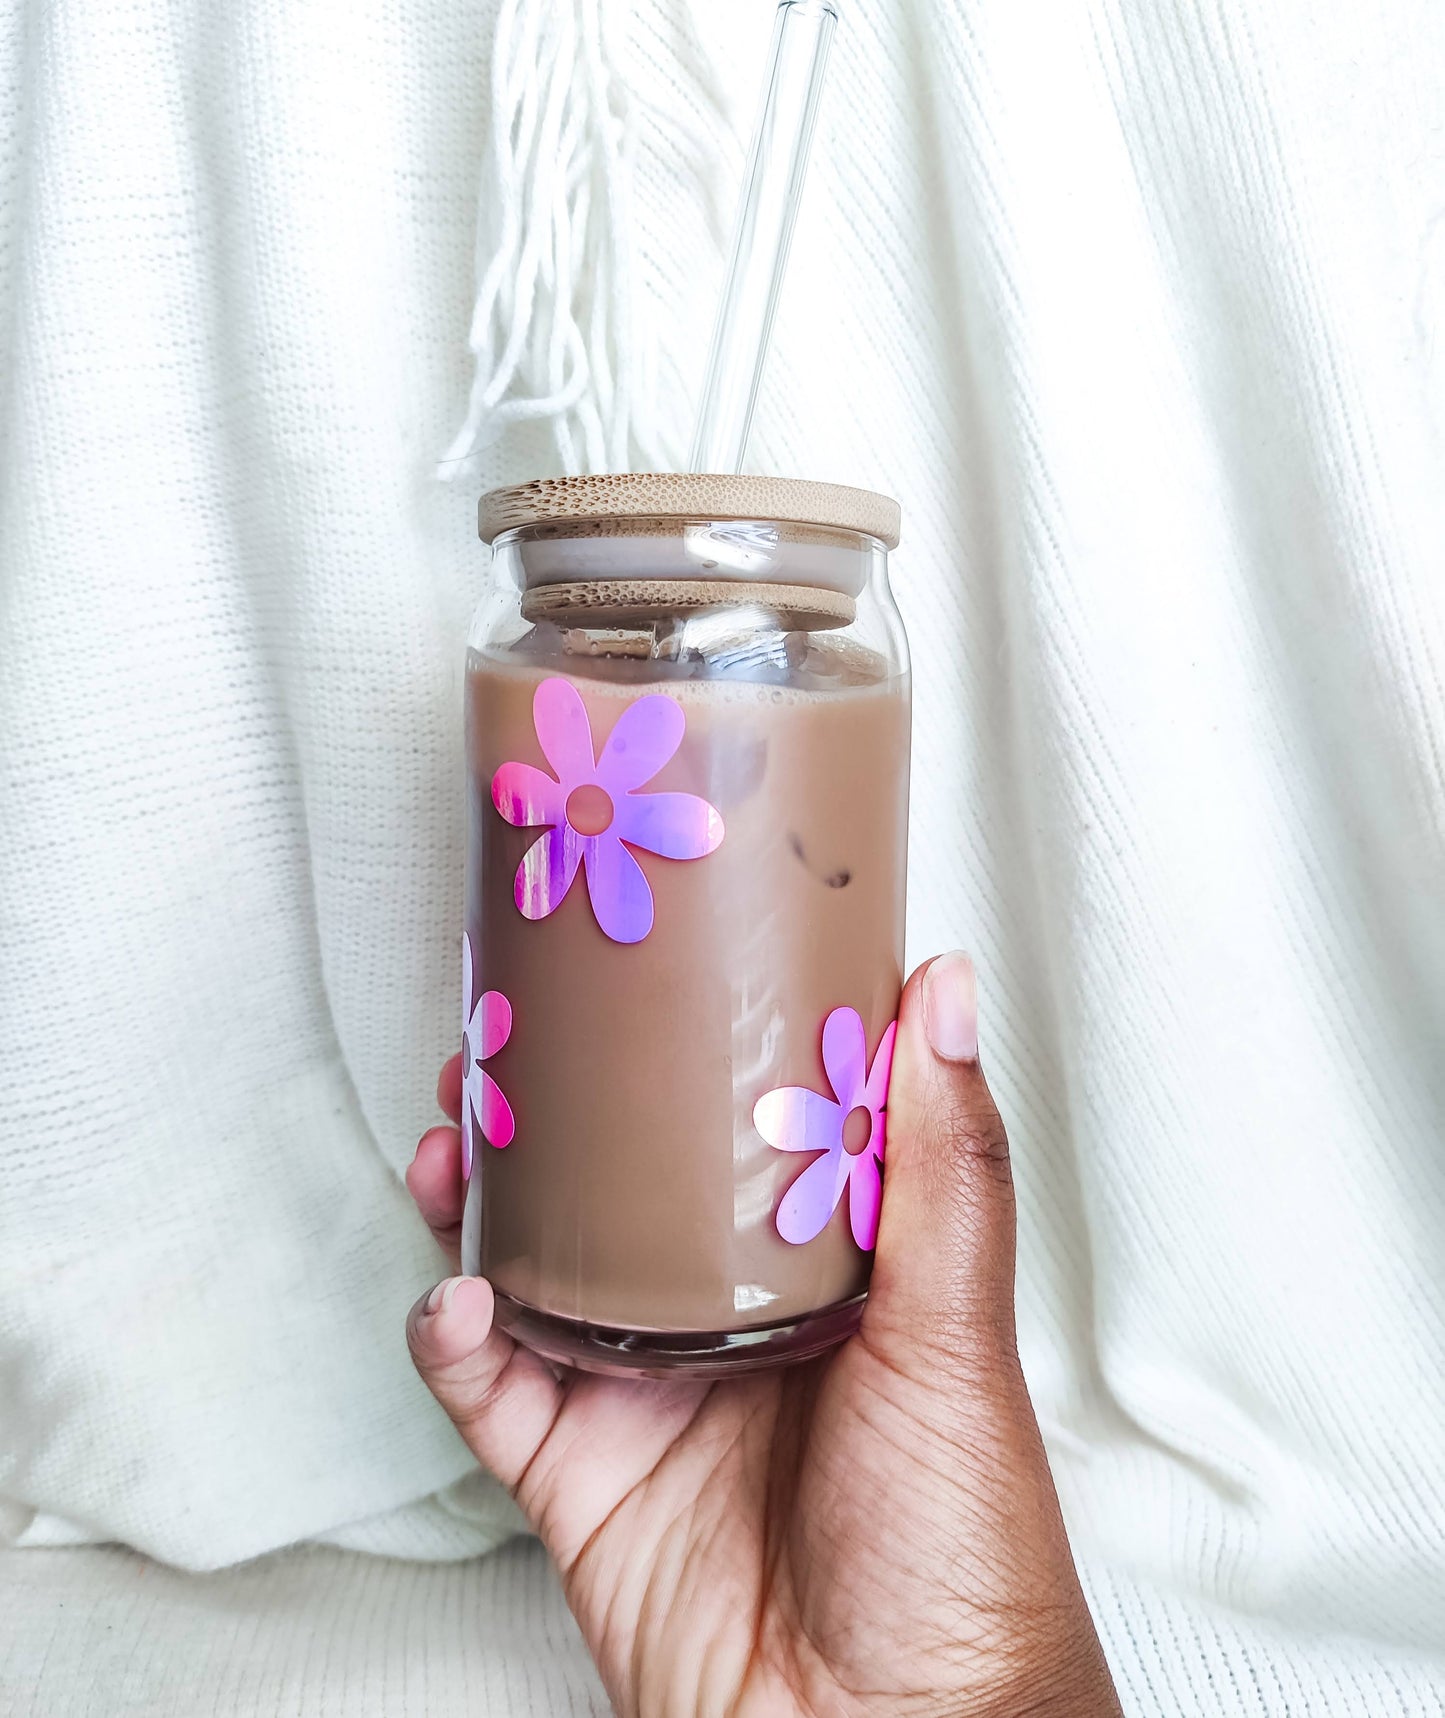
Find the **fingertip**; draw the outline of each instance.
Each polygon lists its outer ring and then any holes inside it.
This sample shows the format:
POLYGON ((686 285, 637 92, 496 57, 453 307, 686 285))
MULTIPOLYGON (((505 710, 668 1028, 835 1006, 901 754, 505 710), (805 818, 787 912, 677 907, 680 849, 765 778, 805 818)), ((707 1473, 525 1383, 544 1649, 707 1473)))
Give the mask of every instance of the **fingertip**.
POLYGON ((1007 1135, 979 1059, 977 975, 971 956, 957 949, 928 960, 909 977, 900 1009, 900 1044, 889 1089, 889 1166, 897 1173, 909 1161, 988 1157, 1006 1164, 1009 1154, 1007 1135))
POLYGON ((976 970, 970 957, 962 951, 951 951, 932 960, 923 972, 921 988, 922 1021, 926 1040, 934 1055, 944 1061, 954 1063, 976 1062, 978 1057, 978 1003, 976 970))
POLYGON ((406 1172, 409 1181, 415 1171, 425 1179, 442 1170, 460 1176, 461 1170, 461 1133, 457 1125, 441 1124, 426 1130, 419 1139, 413 1159, 406 1172))
POLYGON ((460 1221, 465 1193, 461 1163, 462 1155, 459 1129, 448 1126, 429 1129, 420 1139, 412 1162, 405 1172, 405 1184, 419 1211, 433 1229, 445 1229, 460 1221))
POLYGON ((457 1276, 442 1280, 413 1307, 408 1323, 408 1336, 418 1368, 422 1372, 455 1364, 481 1348, 491 1334, 496 1300, 490 1284, 484 1278, 457 1276))
POLYGON ((462 1111, 462 1057, 460 1051, 444 1063, 439 1076, 436 1095, 439 1107, 455 1123, 460 1123, 462 1111))

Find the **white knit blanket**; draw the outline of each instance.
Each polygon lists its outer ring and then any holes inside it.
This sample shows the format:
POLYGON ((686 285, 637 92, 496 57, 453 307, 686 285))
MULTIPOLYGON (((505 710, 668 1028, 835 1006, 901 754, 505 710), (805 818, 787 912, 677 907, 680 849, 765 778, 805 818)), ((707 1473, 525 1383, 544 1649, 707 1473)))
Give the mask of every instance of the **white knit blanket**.
MULTIPOLYGON (((1429 0, 856 0, 846 8, 754 452, 759 467, 888 489, 905 505, 896 579, 917 668, 910 952, 967 945, 983 973, 985 1055, 1014 1137, 1022 1208, 1021 1313, 1026 1365, 1102 1633, 1133 1713, 1439 1713, 1445 1648, 1445 7, 1429 0)), ((485 564, 471 521, 478 487, 560 465, 678 457, 701 368, 725 222, 772 10, 770 0, 601 0, 561 0, 507 1, 496 67, 497 0, 5 1, 0 40, 0 1490, 14 1539, 118 1538, 182 1566, 218 1566, 303 1537, 438 1558, 492 1544, 514 1521, 469 1460, 409 1372, 401 1315, 439 1266, 399 1181, 458 1025, 461 639, 485 564), (500 433, 446 485, 434 468, 467 412, 479 182, 483 249, 512 257, 475 336, 500 391, 473 420, 500 433), (539 136, 594 155, 539 230, 539 136), (564 128, 517 105, 556 85, 564 128)))

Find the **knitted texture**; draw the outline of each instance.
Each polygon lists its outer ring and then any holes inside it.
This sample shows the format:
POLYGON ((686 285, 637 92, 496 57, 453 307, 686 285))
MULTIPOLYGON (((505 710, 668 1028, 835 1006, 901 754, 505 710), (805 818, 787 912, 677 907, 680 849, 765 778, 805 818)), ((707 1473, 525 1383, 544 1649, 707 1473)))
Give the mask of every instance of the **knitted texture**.
POLYGON ((70 1718, 116 1712, 148 1718, 313 1718, 442 1718, 476 1711, 488 1718, 606 1718, 609 1706, 540 1544, 521 1538, 491 1557, 437 1565, 298 1546, 232 1569, 197 1575, 168 1570, 118 1547, 0 1552, 0 1601, 7 1626, 0 1633, 0 1708, 8 1718, 70 1718))
MULTIPOLYGON (((1131 1713, 1438 1713, 1445 1676, 1445 491, 1445 11, 1433 0, 853 0, 842 21, 750 465, 896 494, 905 510, 894 580, 914 646, 916 698, 910 952, 967 945, 981 967, 984 1059, 1013 1133, 1021 1207, 1020 1312, 1024 1358, 1095 1613, 1131 1713)), ((478 490, 558 469, 556 422, 518 416, 446 486, 433 477, 473 398, 476 190, 490 160, 492 0, 164 6, 157 0, 11 0, 0 27, 0 831, 0 1486, 27 1541, 116 1537, 182 1565, 215 1566, 308 1535, 417 1555, 451 1556, 510 1530, 491 1492, 437 1499, 469 1460, 408 1373, 402 1311, 440 1267, 399 1183, 459 1018, 462 637, 485 563, 472 516, 478 490)), ((600 343, 636 341, 625 423, 611 393, 602 441, 681 460, 720 268, 718 186, 737 170, 771 17, 769 0, 610 0, 609 49, 626 66, 631 184, 625 324, 611 298, 600 343)), ((541 398, 550 375, 539 348, 514 397, 541 398)))

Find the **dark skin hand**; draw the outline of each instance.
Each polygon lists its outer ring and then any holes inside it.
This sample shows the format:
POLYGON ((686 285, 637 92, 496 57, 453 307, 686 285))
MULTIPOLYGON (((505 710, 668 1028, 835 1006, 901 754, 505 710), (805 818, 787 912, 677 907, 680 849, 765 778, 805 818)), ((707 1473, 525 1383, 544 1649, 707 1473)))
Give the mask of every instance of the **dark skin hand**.
MULTIPOLYGON (((407 1331, 417 1368, 478 1459, 509 1487, 548 1551, 617 1713, 842 1718, 847 1714, 1107 1718, 1121 1712, 1077 1576, 1016 1350, 1014 1316, 1015 1211, 1005 1131, 978 1065, 974 972, 964 956, 944 956, 912 976, 904 994, 890 1093, 885 1190, 872 1287, 859 1332, 824 1360, 718 1384, 633 1381, 554 1372, 493 1326, 493 1293, 485 1280, 450 1277, 412 1310, 407 1331)), ((462 1198, 459 1130, 440 1126, 422 1136, 407 1184, 455 1267, 462 1198)), ((443 1069, 438 1096, 454 1122, 460 1117, 460 1062, 443 1069)))

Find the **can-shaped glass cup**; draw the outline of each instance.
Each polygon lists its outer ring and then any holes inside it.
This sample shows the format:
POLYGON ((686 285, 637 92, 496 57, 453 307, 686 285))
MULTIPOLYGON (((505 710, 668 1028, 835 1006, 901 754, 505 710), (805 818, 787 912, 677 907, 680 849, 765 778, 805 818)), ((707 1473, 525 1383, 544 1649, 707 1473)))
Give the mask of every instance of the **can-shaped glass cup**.
POLYGON ((886 497, 831 485, 767 478, 635 475, 538 481, 484 496, 479 518, 494 564, 468 640, 465 711, 469 810, 463 977, 464 1169, 463 1269, 491 1280, 500 1326, 549 1359, 592 1370, 715 1377, 819 1354, 856 1328, 868 1282, 885 1170, 887 1086, 902 978, 910 724, 908 650, 887 577, 899 511, 886 497))

